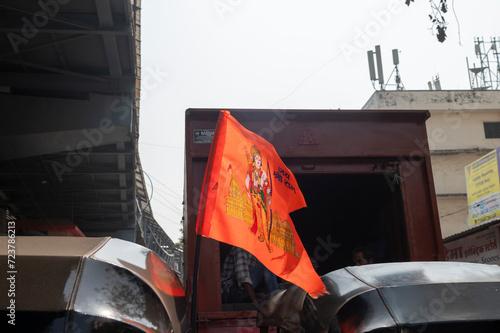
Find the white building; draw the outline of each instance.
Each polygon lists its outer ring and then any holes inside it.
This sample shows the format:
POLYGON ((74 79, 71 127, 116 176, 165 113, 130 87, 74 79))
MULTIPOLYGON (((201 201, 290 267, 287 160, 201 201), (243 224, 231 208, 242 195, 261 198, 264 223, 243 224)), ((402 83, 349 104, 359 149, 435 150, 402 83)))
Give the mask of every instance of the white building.
POLYGON ((442 233, 443 238, 463 231, 469 228, 468 219, 466 179, 464 167, 500 145, 500 91, 473 91, 458 90, 454 91, 378 91, 374 93, 362 109, 430 110, 431 116, 426 123, 433 175, 435 186, 442 233))

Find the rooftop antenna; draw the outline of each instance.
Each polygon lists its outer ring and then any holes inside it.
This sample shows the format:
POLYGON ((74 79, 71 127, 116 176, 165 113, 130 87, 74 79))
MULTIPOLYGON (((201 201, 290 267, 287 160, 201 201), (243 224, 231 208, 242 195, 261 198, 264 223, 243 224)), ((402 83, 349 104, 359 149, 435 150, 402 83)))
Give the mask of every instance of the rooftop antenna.
POLYGON ((469 65, 468 57, 466 59, 469 75, 469 81, 472 90, 486 90, 490 89, 495 90, 500 90, 500 56, 499 52, 500 44, 500 38, 498 39, 494 37, 490 38, 490 42, 485 42, 483 38, 475 37, 474 40, 475 53, 480 63, 478 68, 474 63, 472 69, 469 65))
POLYGON ((395 72, 395 78, 396 86, 396 90, 405 90, 404 86, 401 79, 400 73, 398 68, 399 60, 399 53, 398 49, 392 49, 393 63, 395 67, 394 66, 393 72, 395 72))
POLYGON ((429 90, 433 90, 433 87, 436 90, 442 90, 440 81, 439 74, 437 74, 435 78, 434 76, 432 79, 432 81, 428 81, 428 84, 429 90))
POLYGON ((380 45, 376 45, 375 48, 375 52, 371 50, 370 49, 367 53, 368 57, 368 61, 370 74, 370 78, 372 82, 372 84, 375 88, 375 82, 377 78, 375 74, 375 69, 373 56, 374 52, 376 56, 377 67, 378 81, 380 85, 380 90, 385 90, 384 85, 384 80, 382 64, 381 55, 381 50, 380 45))
POLYGON ((398 66, 399 64, 399 52, 397 49, 393 49, 392 52, 394 68, 390 75, 387 83, 384 82, 382 63, 381 49, 379 45, 375 45, 375 51, 371 50, 367 51, 368 61, 370 75, 370 79, 375 89, 375 83, 376 79, 380 85, 380 90, 385 90, 387 86, 396 86, 396 90, 405 90, 404 86, 402 82, 398 66), (395 74, 395 84, 389 84, 390 81, 393 74, 395 74), (378 79, 375 72, 374 53, 376 56, 376 71, 378 75, 378 79))
POLYGON ((439 77, 439 73, 434 79, 434 84, 435 90, 442 90, 441 87, 440 79, 439 77))

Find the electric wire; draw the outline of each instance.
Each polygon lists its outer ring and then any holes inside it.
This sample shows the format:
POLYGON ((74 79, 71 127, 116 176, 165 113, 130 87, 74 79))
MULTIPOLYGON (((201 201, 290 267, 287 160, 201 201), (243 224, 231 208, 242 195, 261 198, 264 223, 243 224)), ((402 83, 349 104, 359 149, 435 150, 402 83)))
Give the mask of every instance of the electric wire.
POLYGON ((184 148, 183 147, 179 147, 163 145, 148 143, 141 142, 138 144, 147 145, 166 148, 177 149, 184 150, 184 148))
POLYGON ((471 204, 473 205, 469 205, 465 207, 454 212, 439 216, 440 218, 443 217, 444 217, 456 214, 463 211, 468 210, 471 208, 479 206, 479 204, 471 204))
MULTIPOLYGON (((151 178, 150 175, 143 170, 142 169, 143 174, 145 174, 148 178, 150 182, 151 190, 151 195, 149 200, 148 205, 151 209, 151 214, 153 215, 151 206, 151 202, 153 198, 153 188, 154 186, 151 178)), ((156 213, 156 215, 157 215, 164 218, 169 221, 169 223, 175 224, 179 225, 179 222, 176 222, 160 214, 156 213)), ((167 206, 167 208, 171 208, 167 206)), ((160 201, 157 202, 161 203, 160 201)), ((156 236, 155 239, 156 241, 156 236)))
MULTIPOLYGON (((277 101, 270 106, 272 109, 275 105, 284 101, 291 97, 303 84, 313 76, 339 57, 340 55, 344 53, 345 50, 355 42, 359 40, 363 35, 360 35, 352 40, 348 43, 334 56, 323 64, 313 71, 308 75, 285 97, 277 101)), ((374 19, 380 24, 382 24, 381 19, 374 19)))
POLYGON ((174 195, 174 194, 168 192, 157 187, 156 190, 156 192, 160 192, 180 200, 183 198, 181 197, 177 194, 174 195))
POLYGON ((157 181, 157 182, 168 190, 176 196, 177 198, 182 200, 182 196, 179 195, 179 194, 172 190, 168 187, 162 183, 157 178, 152 175, 151 174, 151 178, 157 181))
MULTIPOLYGON (((160 194, 158 192, 157 195, 164 199, 167 203, 171 205, 172 206, 169 206, 161 201, 155 197, 155 201, 163 205, 173 211, 174 213, 181 214, 181 212, 180 210, 176 210, 175 205, 173 204, 160 194), (172 208, 173 207, 175 208, 172 208)), ((152 190, 151 196, 150 199, 150 203, 153 199, 153 183, 150 176, 143 170, 144 174, 146 174, 146 175, 150 181, 151 190, 152 190)))
MULTIPOLYGON (((175 205, 166 198, 161 195, 157 190, 156 192, 157 196, 158 196, 166 202, 169 206, 166 207, 168 207, 175 211, 175 212, 180 214, 181 212, 181 210, 175 205)), ((162 200, 155 198, 158 202, 162 202, 162 200)))
POLYGON ((179 214, 182 212, 178 211, 177 211, 173 208, 162 202, 158 200, 155 201, 169 209, 173 212, 179 214))
MULTIPOLYGON (((153 197, 154 190, 154 186, 150 176, 141 168, 140 170, 143 174, 147 176, 150 182, 151 189, 151 193, 150 197, 148 201, 148 204, 144 210, 145 210, 149 207, 151 211, 151 215, 153 216, 151 205, 151 201, 153 197)), ((147 223, 145 226, 148 229, 152 236, 156 244, 158 244, 163 252, 170 256, 162 246, 162 242, 158 239, 155 233, 147 223)), ((170 221, 172 222, 170 223, 175 223, 175 222, 159 214, 157 215, 161 216, 170 221)), ((171 240, 167 233, 164 231, 168 238, 171 240)), ((156 219, 152 218, 156 223, 156 219)))
POLYGON ((181 225, 179 224, 181 223, 180 218, 178 222, 174 221, 167 217, 161 214, 157 213, 154 215, 157 215, 167 220, 169 222, 166 222, 170 224, 181 225))
POLYGON ((458 213, 469 209, 469 207, 464 207, 466 208, 463 208, 454 212, 447 214, 439 216, 439 218, 450 216, 458 213))

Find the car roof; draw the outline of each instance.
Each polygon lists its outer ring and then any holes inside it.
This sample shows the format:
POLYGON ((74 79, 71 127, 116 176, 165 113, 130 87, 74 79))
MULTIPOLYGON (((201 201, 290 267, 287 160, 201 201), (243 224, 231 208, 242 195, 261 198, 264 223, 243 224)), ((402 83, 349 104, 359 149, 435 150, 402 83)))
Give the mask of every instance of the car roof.
POLYGON ((441 332, 500 331, 500 267, 495 265, 477 264, 457 262, 399 262, 350 267, 336 270, 321 276, 328 292, 315 299, 307 296, 305 291, 295 285, 272 294, 264 304, 264 312, 258 314, 258 323, 262 325, 271 324, 280 326, 289 330, 298 330, 302 328, 309 332, 320 332, 326 330, 336 332, 340 328, 351 333, 372 332, 400 332, 403 327, 406 332, 441 332))
POLYGON ((329 293, 315 301, 319 317, 328 322, 336 315, 342 320, 354 317, 358 318, 359 332, 367 332, 383 327, 393 327, 427 325, 476 321, 495 321, 500 323, 500 314, 497 309, 500 304, 500 267, 495 265, 478 264, 457 262, 405 262, 346 267, 322 276, 329 293))

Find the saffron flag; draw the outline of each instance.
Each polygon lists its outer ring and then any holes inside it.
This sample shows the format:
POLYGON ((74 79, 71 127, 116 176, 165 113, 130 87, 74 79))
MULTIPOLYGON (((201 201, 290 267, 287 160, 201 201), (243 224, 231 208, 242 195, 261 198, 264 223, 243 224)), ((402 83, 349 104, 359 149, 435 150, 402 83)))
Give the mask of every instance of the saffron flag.
POLYGON ((226 110, 220 112, 205 173, 197 223, 197 234, 242 248, 251 253, 273 273, 305 290, 314 298, 325 292, 325 286, 315 271, 292 222, 288 213, 306 206, 305 201, 294 176, 284 164, 271 144, 261 137, 241 126, 226 110))

